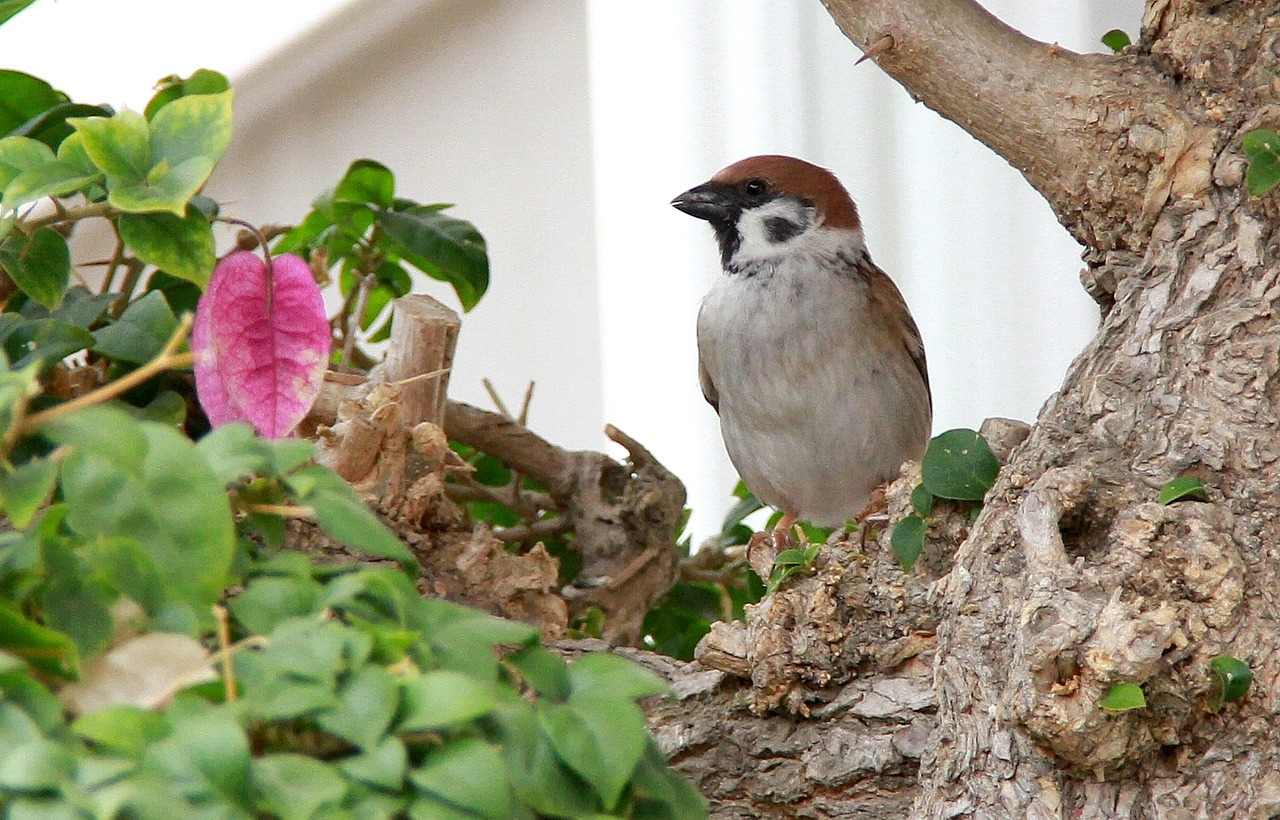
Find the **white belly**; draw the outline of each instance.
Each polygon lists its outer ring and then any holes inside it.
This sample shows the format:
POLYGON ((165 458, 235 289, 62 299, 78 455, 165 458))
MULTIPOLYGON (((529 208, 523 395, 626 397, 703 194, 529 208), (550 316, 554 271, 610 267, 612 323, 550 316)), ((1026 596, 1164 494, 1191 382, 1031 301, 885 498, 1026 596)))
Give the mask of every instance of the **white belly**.
POLYGON ((768 277, 724 276, 704 299, 698 322, 699 352, 718 394, 721 429, 731 461, 748 487, 764 502, 819 525, 836 526, 865 509, 871 490, 894 477, 905 459, 920 457, 929 435, 928 400, 924 385, 902 345, 875 342, 866 313, 865 285, 858 278, 829 276, 817 281, 796 277, 784 266, 768 277))

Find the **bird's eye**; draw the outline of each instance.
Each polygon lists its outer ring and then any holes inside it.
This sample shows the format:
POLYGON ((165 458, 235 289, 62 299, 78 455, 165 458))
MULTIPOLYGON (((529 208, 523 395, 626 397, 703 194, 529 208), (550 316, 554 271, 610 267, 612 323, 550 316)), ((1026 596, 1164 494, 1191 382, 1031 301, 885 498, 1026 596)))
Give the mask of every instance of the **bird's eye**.
POLYGON ((747 194, 752 197, 758 197, 764 195, 768 190, 769 186, 767 181, 761 178, 754 178, 747 181, 744 185, 744 189, 747 194))

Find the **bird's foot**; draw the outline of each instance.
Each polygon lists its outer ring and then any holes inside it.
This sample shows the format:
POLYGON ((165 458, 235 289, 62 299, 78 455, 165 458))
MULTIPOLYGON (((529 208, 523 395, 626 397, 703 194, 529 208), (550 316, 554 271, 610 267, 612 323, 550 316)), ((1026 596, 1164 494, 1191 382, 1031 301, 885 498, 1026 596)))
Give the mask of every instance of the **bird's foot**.
POLYGON ((768 584, 776 558, 784 550, 804 545, 803 530, 798 535, 792 532, 796 520, 795 516, 785 515, 772 530, 754 533, 746 546, 746 556, 749 564, 761 580, 768 584))
POLYGON ((881 485, 872 490, 867 507, 858 514, 854 520, 861 526, 869 517, 887 512, 886 485, 881 485))

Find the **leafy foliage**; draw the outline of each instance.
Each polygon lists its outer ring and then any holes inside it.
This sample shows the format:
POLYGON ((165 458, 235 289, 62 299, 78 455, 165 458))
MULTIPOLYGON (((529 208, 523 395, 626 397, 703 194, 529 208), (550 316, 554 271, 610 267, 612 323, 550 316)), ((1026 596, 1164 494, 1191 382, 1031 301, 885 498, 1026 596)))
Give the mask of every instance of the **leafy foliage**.
MULTIPOLYGON (((260 438, 244 423, 228 423, 211 432, 191 413, 191 355, 182 349, 191 311, 214 270, 216 205, 198 194, 230 139, 232 90, 220 74, 204 71, 165 80, 142 114, 79 105, 29 75, 0 71, 0 142, 0 491, 0 508, 9 523, 0 536, 0 812, 6 816, 437 817, 698 817, 706 814, 701 796, 667 767, 634 701, 665 690, 661 681, 616 657, 587 656, 570 665, 538 645, 534 629, 418 594, 416 558, 335 473, 314 463, 308 441, 260 438), (106 219, 120 239, 98 293, 72 284, 67 238, 87 219, 106 219), (286 515, 309 516, 332 537, 387 566, 321 565, 284 547, 286 515), (52 216, 36 216, 30 204, 50 196, 58 200, 52 216)), ((389 170, 366 160, 355 164, 323 208, 281 241, 366 283, 370 278, 397 295, 408 287, 401 262, 453 281, 466 305, 474 305, 488 280, 483 242, 469 225, 393 195, 389 170)), ((0 1, 0 23, 26 4, 0 1)))

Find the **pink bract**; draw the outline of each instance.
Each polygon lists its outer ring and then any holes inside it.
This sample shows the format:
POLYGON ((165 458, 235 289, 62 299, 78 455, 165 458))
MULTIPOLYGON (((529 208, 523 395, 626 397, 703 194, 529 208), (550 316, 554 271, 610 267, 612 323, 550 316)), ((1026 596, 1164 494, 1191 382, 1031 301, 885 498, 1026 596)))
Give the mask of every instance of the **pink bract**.
POLYGON ((256 253, 238 250, 220 260, 205 293, 199 301, 191 338, 197 393, 201 405, 214 428, 238 420, 249 421, 261 435, 275 439, 288 435, 309 411, 318 394, 329 359, 330 333, 319 289, 305 260, 287 253, 272 259, 274 298, 268 299, 265 263, 256 253))

